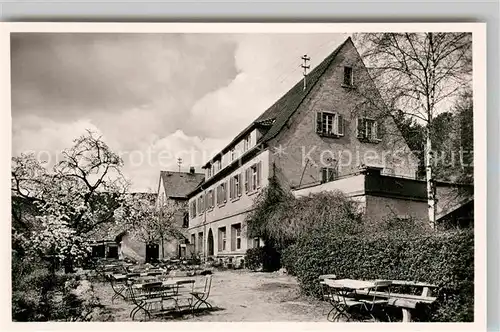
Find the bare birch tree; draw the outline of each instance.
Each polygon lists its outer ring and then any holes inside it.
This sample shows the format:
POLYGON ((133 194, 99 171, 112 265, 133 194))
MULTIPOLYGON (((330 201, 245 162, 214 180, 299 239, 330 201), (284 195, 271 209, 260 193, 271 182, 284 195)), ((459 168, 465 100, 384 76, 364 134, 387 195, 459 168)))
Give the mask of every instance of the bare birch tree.
POLYGON ((369 33, 356 35, 354 38, 359 45, 364 59, 389 111, 400 109, 407 115, 415 118, 424 123, 426 128, 425 136, 426 142, 424 150, 427 188, 429 225, 435 228, 436 210, 435 183, 433 175, 434 163, 432 149, 432 123, 435 116, 461 92, 470 87, 472 70, 472 35, 468 33, 430 33, 369 33))

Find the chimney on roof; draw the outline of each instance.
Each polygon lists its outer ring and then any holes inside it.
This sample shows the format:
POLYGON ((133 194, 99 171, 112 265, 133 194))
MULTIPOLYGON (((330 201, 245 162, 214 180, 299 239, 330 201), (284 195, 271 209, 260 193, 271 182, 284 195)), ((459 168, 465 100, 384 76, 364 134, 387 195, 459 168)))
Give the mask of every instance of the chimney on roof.
POLYGON ((195 167, 190 167, 189 172, 191 174, 195 174, 195 167))

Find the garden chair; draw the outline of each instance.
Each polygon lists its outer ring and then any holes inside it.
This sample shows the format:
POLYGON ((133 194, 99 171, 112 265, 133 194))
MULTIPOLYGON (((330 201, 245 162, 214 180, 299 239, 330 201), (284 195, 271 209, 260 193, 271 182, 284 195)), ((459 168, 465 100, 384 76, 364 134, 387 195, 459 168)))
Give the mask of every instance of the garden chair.
POLYGON ((180 280, 176 281, 176 305, 178 310, 180 311, 182 307, 191 309, 193 307, 194 299, 194 294, 193 296, 195 280, 188 279, 186 280, 180 280), (184 302, 187 303, 183 305, 179 305, 180 302, 184 302))
POLYGON ((334 287, 327 285, 323 282, 325 295, 325 299, 329 301, 333 308, 328 312, 327 316, 327 320, 332 322, 339 321, 341 317, 345 318, 347 322, 356 317, 355 316, 351 309, 356 308, 360 309, 363 308, 364 303, 356 299, 353 292, 351 290, 341 287, 334 287))
POLYGON ((366 312, 375 320, 374 314, 378 309, 383 313, 386 319, 390 320, 390 318, 386 311, 386 308, 388 304, 388 299, 390 296, 390 286, 392 285, 392 281, 386 280, 375 280, 375 286, 373 289, 369 289, 366 295, 366 298, 359 299, 359 301, 363 302, 363 307, 366 312), (377 292, 384 292, 388 295, 383 297, 378 296, 377 292))
POLYGON ((212 275, 206 275, 204 279, 204 285, 202 289, 196 290, 195 291, 191 293, 195 299, 195 302, 192 307, 192 314, 194 315, 195 311, 201 307, 201 305, 206 305, 204 306, 208 309, 212 309, 212 305, 206 300, 209 298, 212 280, 212 275))

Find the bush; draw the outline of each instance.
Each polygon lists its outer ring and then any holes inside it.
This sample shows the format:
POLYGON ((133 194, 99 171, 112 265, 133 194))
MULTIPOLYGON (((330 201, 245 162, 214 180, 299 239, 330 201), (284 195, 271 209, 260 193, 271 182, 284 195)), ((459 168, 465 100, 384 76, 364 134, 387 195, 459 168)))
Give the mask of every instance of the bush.
POLYGON ((12 263, 12 313, 13 321, 85 321, 93 319, 102 307, 94 292, 91 284, 86 280, 80 280, 78 276, 70 274, 62 274, 51 269, 51 265, 43 261, 19 256, 14 253, 12 263))
POLYGON ((273 247, 267 246, 262 246, 264 247, 251 248, 246 251, 245 259, 246 266, 248 269, 255 270, 262 268, 263 271, 277 271, 280 267, 280 255, 278 251, 273 247))
POLYGON ((309 295, 320 296, 318 277, 322 274, 335 274, 340 278, 410 280, 432 283, 438 285, 437 300, 427 312, 417 312, 416 319, 427 321, 473 321, 474 275, 474 235, 470 230, 444 233, 422 234, 417 233, 413 234, 402 232, 339 236, 333 233, 317 232, 305 237, 284 251, 282 262, 289 272, 297 275, 302 291, 309 295))

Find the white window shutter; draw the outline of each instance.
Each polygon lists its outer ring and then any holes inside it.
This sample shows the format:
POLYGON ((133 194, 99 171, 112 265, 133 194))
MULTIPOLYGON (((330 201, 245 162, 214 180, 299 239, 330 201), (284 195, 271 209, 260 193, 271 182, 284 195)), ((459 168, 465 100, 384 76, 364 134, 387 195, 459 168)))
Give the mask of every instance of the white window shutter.
POLYGON ((370 139, 378 139, 378 125, 377 121, 375 121, 373 122, 372 135, 374 137, 370 137, 370 139))

